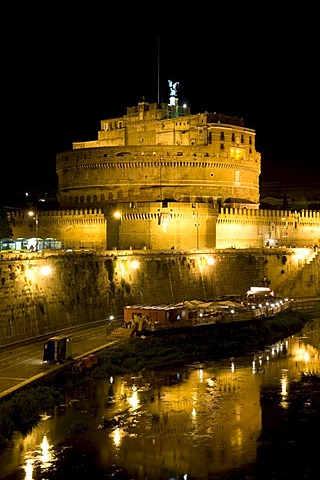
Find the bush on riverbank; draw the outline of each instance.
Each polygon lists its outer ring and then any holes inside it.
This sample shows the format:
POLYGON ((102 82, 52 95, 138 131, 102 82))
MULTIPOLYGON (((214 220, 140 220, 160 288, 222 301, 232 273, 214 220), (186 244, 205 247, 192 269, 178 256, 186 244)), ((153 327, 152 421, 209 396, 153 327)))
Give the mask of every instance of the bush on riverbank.
POLYGON ((173 334, 165 336, 152 336, 144 338, 138 337, 133 337, 113 348, 106 349, 98 353, 98 366, 89 374, 97 378, 106 378, 112 374, 124 374, 130 372, 136 372, 144 368, 152 368, 166 364, 176 363, 182 361, 196 361, 208 359, 220 359, 247 353, 267 344, 271 344, 301 330, 306 322, 299 312, 286 311, 272 318, 251 323, 234 324, 198 327, 189 334, 173 334))
POLYGON ((57 389, 44 386, 39 386, 35 387, 29 387, 21 390, 8 400, 3 401, 0 406, 0 446, 4 446, 16 430, 24 434, 28 433, 41 419, 41 413, 51 410, 63 401, 63 396, 57 389))

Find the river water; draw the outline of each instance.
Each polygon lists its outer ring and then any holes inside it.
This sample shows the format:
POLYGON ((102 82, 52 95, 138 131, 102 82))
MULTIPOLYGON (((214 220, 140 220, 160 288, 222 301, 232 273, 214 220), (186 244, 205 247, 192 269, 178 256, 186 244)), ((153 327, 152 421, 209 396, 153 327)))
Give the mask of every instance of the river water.
POLYGON ((302 375, 320 375, 320 318, 307 323, 301 332, 274 345, 267 345, 265 350, 226 360, 190 364, 183 367, 144 371, 140 375, 119 377, 96 381, 88 378, 53 414, 44 416, 41 422, 27 436, 15 435, 12 448, 2 452, 0 459, 0 478, 10 480, 78 479, 191 480, 224 479, 320 479, 320 451, 319 410, 312 413, 315 422, 310 421, 310 401, 303 399, 304 415, 294 403, 290 394, 295 389, 295 402, 299 404, 299 395, 305 396, 304 388, 297 388, 302 375), (296 407, 296 422, 307 426, 301 439, 301 429, 293 428, 289 436, 286 432, 288 412, 296 407))

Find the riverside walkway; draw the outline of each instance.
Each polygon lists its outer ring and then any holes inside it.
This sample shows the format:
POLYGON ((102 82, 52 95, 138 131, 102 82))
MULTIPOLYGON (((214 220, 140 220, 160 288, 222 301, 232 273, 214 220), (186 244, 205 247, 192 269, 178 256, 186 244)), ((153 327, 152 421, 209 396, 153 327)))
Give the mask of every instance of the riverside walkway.
POLYGON ((121 328, 110 329, 106 336, 106 324, 104 323, 93 327, 90 327, 68 333, 72 339, 72 359, 68 360, 61 364, 50 364, 43 362, 44 346, 45 340, 38 340, 32 343, 15 345, 10 346, 0 349, 0 399, 14 392, 20 388, 53 373, 71 363, 105 348, 115 345, 125 340, 131 332, 127 329, 121 328))

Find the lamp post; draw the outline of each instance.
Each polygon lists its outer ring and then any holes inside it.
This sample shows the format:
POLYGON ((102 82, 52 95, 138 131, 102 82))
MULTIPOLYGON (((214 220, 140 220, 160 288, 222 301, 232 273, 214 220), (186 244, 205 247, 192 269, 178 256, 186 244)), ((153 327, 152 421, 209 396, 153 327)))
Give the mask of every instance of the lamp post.
POLYGON ((29 211, 28 213, 28 217, 29 216, 34 219, 35 223, 35 229, 36 233, 35 237, 37 238, 38 234, 38 216, 37 212, 31 211, 29 211))
POLYGON ((196 227, 196 248, 198 251, 199 247, 199 228, 200 224, 198 220, 195 225, 196 227))
POLYGON ((115 245, 119 250, 121 248, 121 234, 122 216, 122 211, 120 210, 116 210, 113 215, 116 222, 115 245))
POLYGON ((38 250, 38 239, 37 241, 38 235, 38 216, 37 212, 32 211, 28 211, 28 216, 33 219, 34 219, 35 223, 35 235, 36 241, 35 250, 38 250))
POLYGON ((196 206, 194 206, 192 207, 196 209, 195 210, 192 215, 193 219, 195 219, 195 224, 194 224, 196 228, 196 248, 198 251, 199 247, 199 230, 200 224, 198 216, 198 211, 196 206))

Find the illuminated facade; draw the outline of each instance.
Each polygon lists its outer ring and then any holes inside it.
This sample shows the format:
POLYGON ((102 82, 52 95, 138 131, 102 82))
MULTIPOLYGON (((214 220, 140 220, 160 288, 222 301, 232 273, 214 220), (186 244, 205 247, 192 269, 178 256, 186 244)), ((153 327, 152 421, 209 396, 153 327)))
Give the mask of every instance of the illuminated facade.
POLYGON ((124 117, 102 120, 97 140, 73 143, 72 150, 57 154, 58 198, 61 209, 99 209, 104 212, 107 221, 106 248, 134 248, 169 249, 214 248, 216 244, 216 222, 220 206, 259 209, 259 177, 261 169, 260 155, 255 149, 255 131, 245 127, 242 119, 207 113, 191 115, 189 107, 179 106, 177 95, 178 82, 170 82, 170 104, 141 102, 135 107, 129 107, 124 117))
MULTIPOLYGON (((64 247, 87 247, 102 250, 142 250, 180 250, 220 248, 250 248, 291 245, 300 246, 320 244, 320 212, 304 211, 299 212, 266 210, 259 209, 259 178, 261 170, 261 155, 255 148, 255 131, 245 127, 242 119, 207 112, 191 115, 189 107, 178 105, 177 90, 179 84, 170 82, 170 103, 149 103, 142 101, 137 106, 128 108, 125 116, 102 120, 97 140, 73 143, 72 150, 58 153, 56 164, 58 183, 58 199, 61 210, 49 212, 39 212, 37 227, 40 238, 53 237, 62 241, 64 247)), ((23 212, 12 215, 12 224, 15 237, 30 237, 29 224, 23 212)))
POLYGON ((255 131, 245 127, 242 119, 207 113, 191 115, 188 107, 178 106, 177 99, 169 104, 150 104, 144 101, 133 107, 127 109, 127 114, 118 118, 102 120, 97 140, 73 143, 73 150, 57 154, 57 172, 59 181, 58 198, 61 208, 103 208, 107 205, 125 202, 153 202, 166 200, 191 203, 211 203, 219 205, 229 204, 231 198, 249 208, 258 208, 259 196, 259 178, 261 167, 260 153, 255 150, 255 131))

